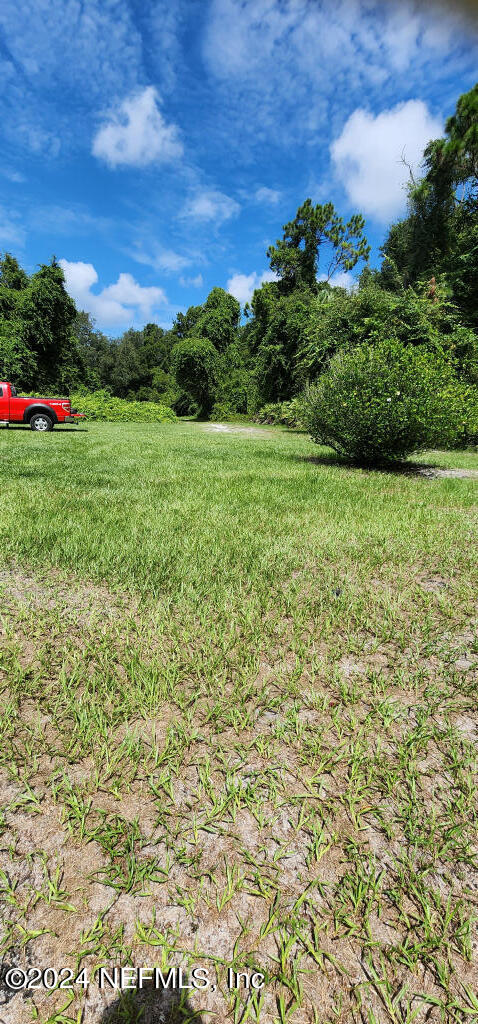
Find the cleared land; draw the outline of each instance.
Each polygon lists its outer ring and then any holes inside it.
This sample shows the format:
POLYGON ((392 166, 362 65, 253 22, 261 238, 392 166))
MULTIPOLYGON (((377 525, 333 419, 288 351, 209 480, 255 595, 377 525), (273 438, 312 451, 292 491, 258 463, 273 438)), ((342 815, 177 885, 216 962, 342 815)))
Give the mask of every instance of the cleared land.
POLYGON ((92 425, 87 432, 64 431, 38 437, 23 429, 1 432, 0 587, 1 780, 2 784, 1 887, 6 909, 1 949, 6 963, 94 970, 98 965, 202 965, 218 989, 181 995, 101 991, 94 980, 84 989, 0 995, 0 1019, 9 1024, 134 1021, 364 1022, 368 1024, 471 1021, 478 1012, 477 973, 478 862, 476 780, 478 650, 477 453, 428 453, 421 464, 475 474, 467 476, 359 471, 343 465, 300 434, 184 423, 176 425, 92 425), (266 986, 256 993, 228 991, 226 969, 265 971, 266 986))

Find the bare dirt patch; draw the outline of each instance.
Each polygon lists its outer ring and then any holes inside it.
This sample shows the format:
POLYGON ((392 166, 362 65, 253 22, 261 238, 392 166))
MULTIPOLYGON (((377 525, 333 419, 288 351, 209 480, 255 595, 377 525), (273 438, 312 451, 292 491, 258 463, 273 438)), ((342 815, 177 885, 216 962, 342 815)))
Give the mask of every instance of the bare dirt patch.
POLYGON ((444 469, 431 467, 426 467, 418 470, 419 475, 429 478, 478 478, 478 470, 466 469, 458 469, 448 468, 444 469))
POLYGON ((261 427, 243 426, 235 424, 209 423, 206 428, 208 432, 226 434, 241 434, 245 436, 249 436, 259 438, 270 438, 274 436, 274 431, 261 427))
MULTIPOLYGON (((421 566, 413 575, 410 591, 431 609, 427 635, 417 632, 413 620, 404 622, 400 637, 358 630, 315 637, 324 618, 317 616, 308 633, 287 614, 262 631, 255 658, 235 639, 234 658, 217 644, 202 648, 199 628, 185 643, 162 636, 162 661, 158 661, 154 617, 132 601, 84 583, 73 587, 53 573, 2 573, 5 629, 0 664, 9 704, 2 720, 3 813, 0 886, 5 906, 2 952, 8 964, 86 966, 92 981, 58 1020, 71 1023, 82 1010, 85 1024, 127 1024, 187 1019, 241 1021, 250 995, 227 991, 226 968, 264 971, 268 983, 249 1019, 269 1024, 278 1020, 279 998, 291 1024, 315 1024, 317 1007, 324 1021, 397 1023, 416 1011, 416 1024, 435 1021, 454 999, 470 1020, 466 988, 474 985, 478 899, 477 790, 473 748, 477 729, 475 673, 478 653, 476 616, 439 626, 443 598, 457 581, 421 566), (179 995, 100 990, 91 972, 96 965, 196 964, 206 967, 217 990, 185 993, 189 1016, 180 1017, 179 995), (67 602, 73 618, 80 615, 83 642, 96 653, 92 673, 72 662, 67 630, 54 632, 55 643, 45 643, 49 626, 67 602), (42 643, 35 671, 26 672, 22 659, 33 624, 42 643), (205 686, 197 650, 211 658, 209 684, 205 686), (132 613, 138 627, 129 646, 124 639, 132 613), (401 994, 392 1016, 386 1001, 401 994), (107 600, 115 614, 101 615, 107 600)), ((33 1006, 44 1024, 66 1004, 64 992, 8 995, 0 1014, 10 1024, 32 1024, 33 1006)))
POLYGON ((34 574, 14 565, 7 569, 0 569, 0 593, 2 597, 2 606, 13 604, 22 607, 40 609, 44 611, 55 611, 82 624, 88 623, 95 619, 109 620, 124 616, 125 612, 136 613, 140 601, 129 594, 127 598, 111 591, 106 587, 87 582, 81 583, 58 570, 50 569, 34 574))

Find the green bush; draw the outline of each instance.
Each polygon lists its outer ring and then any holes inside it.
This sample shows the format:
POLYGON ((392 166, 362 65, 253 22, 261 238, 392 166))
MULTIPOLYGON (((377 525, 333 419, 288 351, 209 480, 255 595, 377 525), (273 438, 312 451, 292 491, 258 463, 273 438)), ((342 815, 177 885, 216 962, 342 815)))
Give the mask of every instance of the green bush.
POLYGON ((305 420, 304 397, 301 395, 291 400, 277 403, 269 403, 265 405, 258 411, 254 417, 256 422, 267 424, 279 424, 294 428, 300 429, 305 426, 305 420))
POLYGON ((476 390, 458 381, 451 361, 441 350, 429 350, 424 346, 404 346, 395 339, 373 345, 366 343, 336 354, 332 359, 327 370, 305 394, 306 425, 315 443, 325 444, 360 463, 379 464, 402 459, 415 452, 432 448, 458 447, 469 430, 477 395, 476 390))
POLYGON ((88 419, 112 422, 159 422, 174 421, 176 416, 172 409, 164 405, 152 402, 140 401, 129 401, 115 397, 105 390, 99 390, 92 393, 76 393, 71 396, 72 407, 77 407, 79 411, 85 413, 88 419))
POLYGON ((384 339, 393 339, 405 345, 423 345, 429 348, 440 346, 450 350, 464 371, 474 356, 473 333, 461 330, 461 340, 451 337, 459 327, 459 312, 441 292, 438 301, 430 302, 425 291, 416 291, 410 288, 397 295, 383 289, 374 284, 368 284, 357 292, 346 292, 340 289, 319 292, 312 304, 308 323, 299 349, 296 374, 297 380, 314 381, 324 370, 329 360, 337 351, 363 343, 375 344, 384 339))
POLYGON ((247 414, 239 413, 233 406, 226 402, 221 402, 219 401, 214 404, 211 411, 210 419, 215 422, 220 422, 224 421, 233 422, 249 422, 250 418, 247 414))
POLYGON ((274 425, 280 423, 280 419, 283 403, 277 402, 279 403, 267 403, 261 407, 255 415, 254 419, 257 423, 274 425))

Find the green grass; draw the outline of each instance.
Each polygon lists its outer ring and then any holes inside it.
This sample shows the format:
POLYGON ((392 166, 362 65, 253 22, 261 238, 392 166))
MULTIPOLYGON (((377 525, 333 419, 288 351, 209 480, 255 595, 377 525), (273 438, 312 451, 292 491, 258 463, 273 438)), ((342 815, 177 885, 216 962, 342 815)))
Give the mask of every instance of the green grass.
MULTIPOLYGON (((1 946, 6 961, 93 969, 101 964, 202 964, 217 978, 217 991, 186 993, 171 1019, 279 1022, 352 1022, 470 1021, 476 1009, 472 960, 476 959, 477 870, 475 761, 478 648, 476 594, 477 476, 426 478, 417 471, 375 472, 351 468, 297 433, 240 426, 225 432, 206 424, 93 424, 85 431, 57 430, 43 437, 21 429, 1 431, 0 587, 3 815, 1 888, 9 911, 1 946), (227 967, 265 972, 268 984, 260 993, 227 991, 227 967)), ((88 994, 35 991, 33 1000, 12 999, 19 1021, 102 1021, 101 994, 92 982, 88 994)), ((418 463, 478 471, 477 452, 431 453, 418 463)), ((117 1006, 118 1021, 148 1020, 140 997, 127 992, 117 1006)))

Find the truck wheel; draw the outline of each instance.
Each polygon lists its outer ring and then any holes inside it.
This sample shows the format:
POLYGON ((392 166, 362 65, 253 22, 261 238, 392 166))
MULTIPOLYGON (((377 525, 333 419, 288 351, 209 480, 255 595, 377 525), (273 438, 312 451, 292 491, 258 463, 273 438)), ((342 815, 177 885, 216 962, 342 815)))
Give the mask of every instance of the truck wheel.
POLYGON ((47 415, 43 413, 37 413, 32 416, 30 422, 30 426, 32 430, 37 431, 51 431, 53 428, 53 422, 51 418, 47 415))

